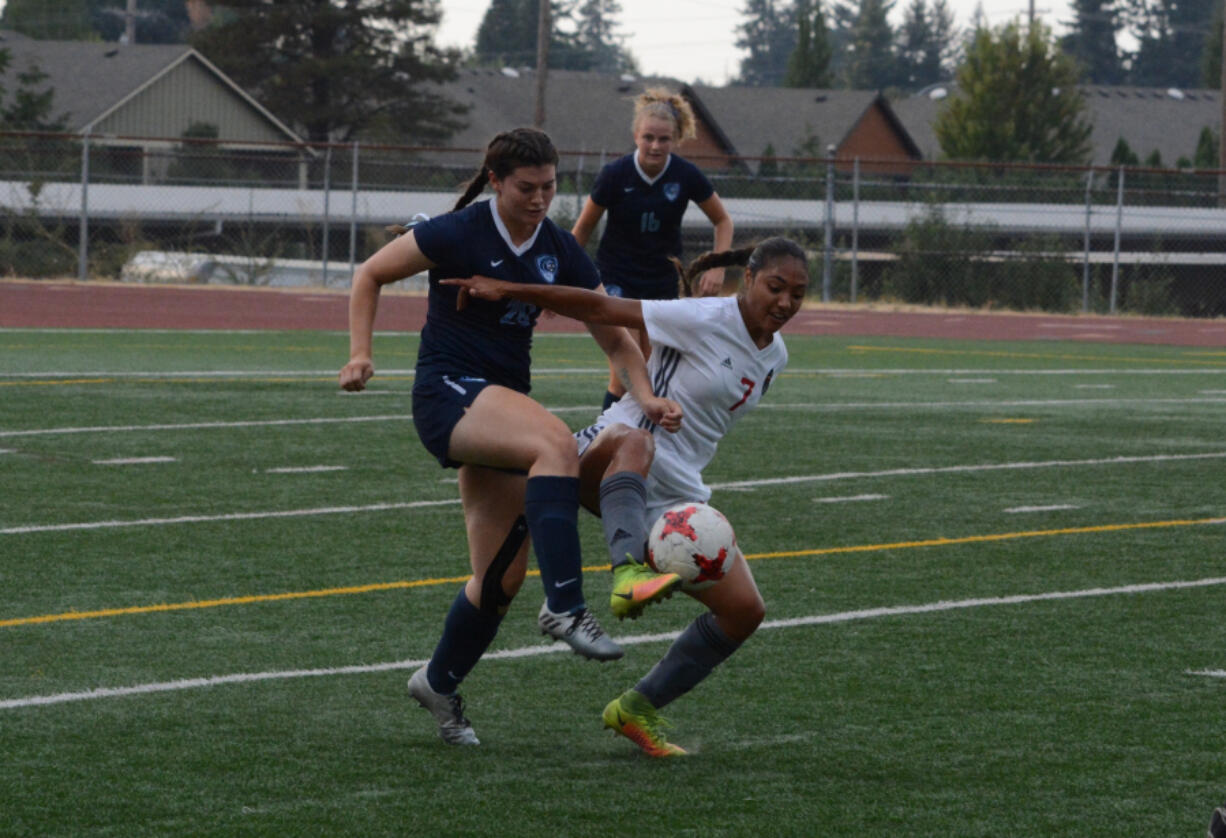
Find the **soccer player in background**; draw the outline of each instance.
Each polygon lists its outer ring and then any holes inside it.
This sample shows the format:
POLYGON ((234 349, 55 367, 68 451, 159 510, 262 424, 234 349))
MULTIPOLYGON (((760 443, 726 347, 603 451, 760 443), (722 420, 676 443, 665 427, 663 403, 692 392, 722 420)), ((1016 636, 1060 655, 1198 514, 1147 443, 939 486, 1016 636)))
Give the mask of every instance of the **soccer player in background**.
MULTIPOLYGON (((727 250, 733 239, 733 223, 711 183, 694 164, 673 153, 673 146, 695 135, 695 118, 689 103, 680 95, 661 88, 650 88, 636 98, 632 127, 635 151, 606 164, 601 170, 572 230, 577 241, 585 247, 603 214, 609 214, 595 259, 607 294, 634 299, 674 299, 678 297, 678 276, 669 258, 681 257, 681 221, 690 201, 696 202, 714 227, 714 252, 727 250)), ((718 295, 723 286, 723 270, 712 270, 704 274, 696 287, 698 296, 718 295)), ((602 410, 625 394, 625 389, 612 368, 602 410)), ((650 344, 641 331, 637 335, 645 358, 650 355, 650 344)))
MULTIPOLYGON (((607 636, 584 602, 577 516, 579 501, 578 456, 568 426, 529 396, 531 335, 540 310, 522 301, 482 302, 456 310, 457 289, 438 284, 440 279, 485 274, 524 284, 557 284, 597 290, 600 284, 595 266, 570 233, 557 227, 546 215, 556 189, 557 152, 546 134, 532 129, 517 129, 497 135, 488 145, 483 164, 452 212, 419 223, 371 256, 354 272, 350 300, 350 359, 338 375, 342 389, 361 391, 373 374, 372 333, 381 285, 430 270, 428 313, 421 335, 413 391, 413 423, 422 442, 444 467, 457 468, 473 574, 452 603, 430 662, 409 679, 409 692, 437 718, 441 738, 452 744, 479 744, 456 689, 487 649, 526 574, 528 535, 534 548, 547 596, 538 616, 539 628, 589 659, 606 660, 621 657, 622 649, 607 636), (488 183, 495 193, 494 200, 470 203, 488 183)), ((596 324, 589 328, 629 391, 641 400, 654 422, 675 430, 681 418, 674 403, 653 396, 641 351, 622 327, 596 324)), ((680 579, 673 576, 645 591, 648 598, 667 595, 680 579)), ((640 577, 658 578, 645 567, 640 577)))
MULTIPOLYGON (((636 515, 624 509, 615 512, 622 522, 635 518, 640 522, 632 537, 641 550, 652 523, 664 509, 679 503, 708 500, 711 493, 700 474, 736 421, 752 410, 787 363, 787 351, 778 331, 798 312, 809 285, 806 252, 790 239, 775 236, 751 247, 700 256, 686 270, 688 279, 714 267, 746 265, 738 296, 657 301, 615 298, 573 288, 515 285, 482 277, 453 281, 470 295, 486 300, 517 298, 588 323, 614 324, 645 330, 655 349, 647 364, 658 394, 677 401, 686 415, 682 428, 674 434, 654 433, 651 420, 632 392, 605 411, 590 428, 577 432, 584 495, 589 498, 593 479, 605 473, 606 464, 621 456, 622 474, 638 468, 647 478, 639 484, 636 515), (645 434, 654 445, 642 445, 645 434)), ((697 685, 752 635, 764 617, 765 606, 746 561, 739 550, 724 578, 709 588, 687 592, 710 609, 686 627, 658 663, 633 687, 605 706, 603 724, 632 740, 651 756, 666 757, 686 753, 663 737, 659 710, 697 685)), ((611 514, 602 494, 599 502, 603 518, 611 514)))

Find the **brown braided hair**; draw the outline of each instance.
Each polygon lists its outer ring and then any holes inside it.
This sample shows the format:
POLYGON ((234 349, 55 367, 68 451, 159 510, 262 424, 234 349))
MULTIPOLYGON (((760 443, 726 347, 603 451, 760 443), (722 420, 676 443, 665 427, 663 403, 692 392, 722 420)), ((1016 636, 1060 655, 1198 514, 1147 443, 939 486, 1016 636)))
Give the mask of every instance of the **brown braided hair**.
POLYGON ((461 209, 470 203, 483 191, 491 172, 500 180, 509 176, 514 169, 525 166, 557 165, 559 158, 558 153, 548 135, 537 129, 522 127, 500 133, 493 138, 487 146, 482 166, 466 187, 465 191, 454 206, 453 211, 461 209))
POLYGON ((717 252, 709 251, 698 256, 683 270, 680 261, 674 258, 673 262, 679 273, 682 292, 681 296, 692 296, 693 282, 700 275, 713 268, 733 266, 747 266, 752 274, 756 274, 763 266, 777 258, 784 257, 795 258, 807 267, 808 263, 806 252, 801 246, 792 240, 781 236, 775 236, 749 246, 717 252))

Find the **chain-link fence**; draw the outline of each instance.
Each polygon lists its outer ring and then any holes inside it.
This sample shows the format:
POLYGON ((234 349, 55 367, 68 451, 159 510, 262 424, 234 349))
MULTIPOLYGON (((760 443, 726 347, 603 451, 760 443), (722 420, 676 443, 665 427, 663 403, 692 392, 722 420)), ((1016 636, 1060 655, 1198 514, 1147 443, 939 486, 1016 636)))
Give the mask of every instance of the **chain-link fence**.
MULTIPOLYGON (((794 237, 813 252, 813 294, 832 301, 883 301, 1028 310, 1226 316, 1226 186, 1222 172, 800 158, 743 158, 708 172, 735 223, 738 244, 776 233, 794 237)), ((0 272, 9 276, 345 287, 355 265, 388 239, 384 227, 423 213, 447 212, 481 160, 481 150, 361 145, 230 144, 206 140, 11 134, 0 135, 0 272)), ((565 227, 573 223, 601 165, 617 153, 562 153, 553 218, 565 227)), ((702 212, 691 207, 683 223, 687 259, 711 246, 711 228, 702 212)))

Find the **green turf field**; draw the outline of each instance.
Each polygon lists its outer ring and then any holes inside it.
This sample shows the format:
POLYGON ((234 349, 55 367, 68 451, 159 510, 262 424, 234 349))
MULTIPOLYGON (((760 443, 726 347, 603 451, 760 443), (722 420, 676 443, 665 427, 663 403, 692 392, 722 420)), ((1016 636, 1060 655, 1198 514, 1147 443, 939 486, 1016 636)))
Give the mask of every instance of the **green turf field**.
MULTIPOLYGON (((716 504, 732 521, 768 604, 767 625, 712 678, 668 709, 673 739, 694 754, 683 761, 652 762, 599 726, 601 708, 649 667, 699 608, 680 596, 612 632, 628 644, 625 660, 601 666, 551 649, 535 630, 540 582, 530 577, 487 658, 463 685, 480 748, 447 748, 403 688, 406 676, 428 656, 467 564, 454 473, 440 470, 418 443, 409 419, 414 336, 376 337, 377 376, 367 394, 340 395, 334 381, 348 344, 344 334, 38 331, 0 331, 0 835, 32 836, 233 835, 594 836, 1198 836, 1226 793, 1222 736, 1226 695, 1226 352, 1176 347, 788 337, 792 365, 722 447, 707 474, 716 504)), ((577 428, 593 418, 607 372, 590 338, 539 337, 534 394, 577 428)), ((598 521, 582 518, 588 598, 606 615, 608 583, 598 521)))

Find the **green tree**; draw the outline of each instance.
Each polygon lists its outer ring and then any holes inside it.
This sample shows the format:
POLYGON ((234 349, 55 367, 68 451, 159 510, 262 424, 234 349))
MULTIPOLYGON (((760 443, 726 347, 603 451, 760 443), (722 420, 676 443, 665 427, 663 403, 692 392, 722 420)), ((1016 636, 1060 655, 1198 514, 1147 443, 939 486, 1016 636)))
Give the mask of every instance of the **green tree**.
POLYGON ((796 88, 828 88, 831 84, 830 66, 832 53, 823 7, 820 0, 797 0, 795 11, 797 27, 797 44, 788 60, 785 78, 782 86, 796 88))
POLYGON ((1095 84, 1113 85, 1121 83, 1125 74, 1116 40, 1116 36, 1122 25, 1117 15, 1113 0, 1073 0, 1074 19, 1069 25, 1069 32, 1060 40, 1063 50, 1077 60, 1082 70, 1082 81, 1095 84))
MULTIPOLYGON (((607 68, 613 55, 613 62, 622 62, 620 45, 612 35, 612 18, 620 9, 619 4, 608 0, 585 0, 582 9, 576 10, 576 1, 551 0, 551 32, 547 65, 554 69, 591 70, 607 68)), ((478 29, 472 59, 479 66, 512 67, 535 66, 537 53, 537 35, 541 0, 492 0, 478 29)))
POLYGON ((1219 137, 1210 127, 1204 126, 1199 136, 1192 164, 1196 169, 1219 169, 1219 137))
POLYGON ((1139 166, 1140 162, 1138 155, 1132 150, 1130 146, 1124 138, 1120 136, 1113 150, 1110 159, 1110 163, 1114 166, 1139 166))
POLYGON ((637 72, 637 63, 634 57, 624 46, 625 36, 617 33, 617 18, 621 11, 619 0, 584 0, 575 11, 576 43, 580 51, 588 56, 591 70, 608 73, 637 72))
POLYGON ((912 0, 898 32, 896 84, 906 89, 917 90, 947 78, 946 71, 955 52, 953 15, 946 0, 935 0, 930 7, 925 0, 912 0))
POLYGON ((85 40, 97 37, 91 25, 89 0, 7 0, 0 18, 0 29, 16 31, 35 39, 48 40, 85 40))
POLYGON ((740 49, 748 51, 748 55, 741 61, 737 83, 752 86, 779 86, 786 78, 788 61, 796 47, 797 41, 794 10, 792 4, 773 0, 747 0, 742 13, 744 20, 740 25, 735 45, 740 49))
POLYGON ((191 43, 269 109, 313 141, 348 141, 359 135, 391 136, 419 141, 437 141, 457 129, 462 108, 423 85, 453 78, 458 54, 438 50, 433 41, 439 18, 438 0, 367 0, 363 2, 328 0, 227 0, 224 15, 211 26, 192 34, 191 43))
POLYGON ((1217 0, 1124 0, 1127 27, 1138 47, 1130 56, 1129 83, 1141 86, 1155 86, 1196 87, 1202 78, 1204 52, 1210 47, 1209 40, 1212 34, 1213 9, 1217 0))
POLYGON ((894 32, 887 18, 893 7, 894 0, 860 0, 849 48, 848 61, 845 71, 845 81, 851 89, 879 90, 893 84, 897 78, 897 63, 894 51, 894 32))
POLYGON ((964 61, 956 72, 957 91, 938 116, 933 128, 946 158, 1008 162, 1081 163, 1089 159, 1091 126, 1086 117, 1087 106, 1077 87, 1076 63, 1057 49, 1048 28, 1037 22, 1024 30, 1016 21, 994 31, 981 29, 973 36, 964 61))
MULTIPOLYGON (((138 0, 134 23, 136 43, 185 43, 190 31, 190 21, 187 14, 187 4, 181 0, 138 0)), ((105 41, 118 41, 125 31, 126 0, 86 0, 90 10, 90 20, 93 30, 105 41)))

